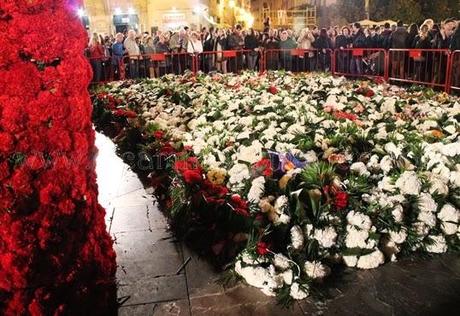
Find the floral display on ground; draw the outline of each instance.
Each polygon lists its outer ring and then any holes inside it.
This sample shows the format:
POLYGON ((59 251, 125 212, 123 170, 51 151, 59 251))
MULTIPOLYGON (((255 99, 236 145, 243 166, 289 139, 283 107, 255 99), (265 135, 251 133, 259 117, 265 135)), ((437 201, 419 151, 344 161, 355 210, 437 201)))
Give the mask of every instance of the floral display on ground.
POLYGON ((339 265, 364 269, 371 269, 413 253, 436 254, 459 250, 460 182, 460 104, 457 98, 418 88, 405 89, 382 83, 355 82, 320 74, 300 75, 278 72, 261 75, 248 72, 240 75, 167 76, 161 79, 118 82, 99 87, 93 94, 95 127, 114 139, 120 155, 156 189, 156 194, 175 229, 187 239, 195 239, 210 249, 211 257, 222 258, 221 264, 232 261, 233 271, 251 285, 261 289, 266 295, 276 295, 284 303, 307 297, 315 286, 339 265))
POLYGON ((66 0, 1 0, 0 5, 0 26, 2 30, 0 60, 0 169, 0 315, 109 315, 116 302, 116 290, 114 279, 116 264, 111 238, 107 232, 104 219, 105 211, 98 203, 95 167, 95 136, 91 121, 91 102, 87 87, 91 77, 91 69, 83 54, 87 39, 85 31, 73 10, 81 1, 66 0))

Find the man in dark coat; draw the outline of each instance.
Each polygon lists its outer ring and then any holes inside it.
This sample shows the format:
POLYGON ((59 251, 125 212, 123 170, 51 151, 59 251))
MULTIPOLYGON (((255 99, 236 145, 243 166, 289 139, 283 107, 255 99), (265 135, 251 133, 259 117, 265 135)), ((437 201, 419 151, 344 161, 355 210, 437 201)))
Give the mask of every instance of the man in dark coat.
MULTIPOLYGON (((353 24, 352 29, 353 35, 352 44, 352 48, 356 49, 357 48, 366 48, 366 38, 364 33, 361 27, 360 23, 357 22, 353 24)), ((361 56, 358 54, 356 54, 352 57, 351 62, 350 69, 352 74, 361 75, 363 74, 363 65, 362 54, 361 56)))
MULTIPOLYGON (((396 77, 399 78, 404 79, 405 75, 405 63, 407 58, 407 61, 409 57, 409 53, 405 51, 394 51, 390 54, 391 58, 391 71, 392 77, 396 77)), ((407 41, 409 34, 404 26, 402 21, 398 21, 396 30, 392 33, 391 38, 391 48, 396 49, 404 49, 408 48, 407 45, 407 41)))

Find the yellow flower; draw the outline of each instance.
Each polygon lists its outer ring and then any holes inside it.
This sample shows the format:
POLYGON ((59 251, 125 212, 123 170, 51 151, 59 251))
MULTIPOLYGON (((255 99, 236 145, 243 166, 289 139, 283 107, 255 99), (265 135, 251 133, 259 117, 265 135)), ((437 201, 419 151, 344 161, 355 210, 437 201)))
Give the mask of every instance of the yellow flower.
POLYGON ((444 136, 444 134, 439 130, 432 130, 431 133, 433 137, 438 138, 443 138, 444 136))
POLYGON ((224 183, 225 181, 226 174, 226 170, 222 168, 213 168, 209 170, 207 174, 207 179, 212 183, 215 185, 220 185, 224 183))
POLYGON ((291 175, 287 175, 287 174, 283 176, 279 181, 279 188, 282 190, 284 190, 286 187, 288 183, 291 178, 291 175))

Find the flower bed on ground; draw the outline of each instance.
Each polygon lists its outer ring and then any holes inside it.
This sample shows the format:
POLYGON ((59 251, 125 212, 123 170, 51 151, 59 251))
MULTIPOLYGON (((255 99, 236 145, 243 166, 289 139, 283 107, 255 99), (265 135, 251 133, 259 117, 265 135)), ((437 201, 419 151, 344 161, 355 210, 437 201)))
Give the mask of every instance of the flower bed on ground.
POLYGON ((97 128, 112 137, 118 146, 119 154, 137 171, 149 177, 174 226, 188 238, 197 238, 219 258, 232 259, 235 272, 267 295, 276 295, 285 302, 305 298, 316 283, 331 273, 331 268, 338 264, 365 269, 374 268, 412 252, 439 253, 459 250, 460 184, 460 104, 457 99, 425 90, 408 90, 388 85, 349 81, 324 75, 297 75, 274 73, 258 76, 252 73, 239 75, 190 76, 167 76, 160 80, 115 83, 105 86, 93 94, 94 120, 97 128))

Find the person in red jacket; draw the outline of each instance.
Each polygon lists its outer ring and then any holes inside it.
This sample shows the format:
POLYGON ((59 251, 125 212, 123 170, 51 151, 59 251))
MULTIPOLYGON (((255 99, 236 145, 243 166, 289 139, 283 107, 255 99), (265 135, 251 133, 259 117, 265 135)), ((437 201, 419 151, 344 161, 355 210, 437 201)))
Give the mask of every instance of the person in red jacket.
POLYGON ((98 83, 101 79, 102 67, 102 63, 105 57, 104 52, 104 48, 100 42, 99 41, 97 34, 93 34, 93 36, 90 42, 88 49, 88 53, 90 61, 93 71, 93 81, 98 83))

